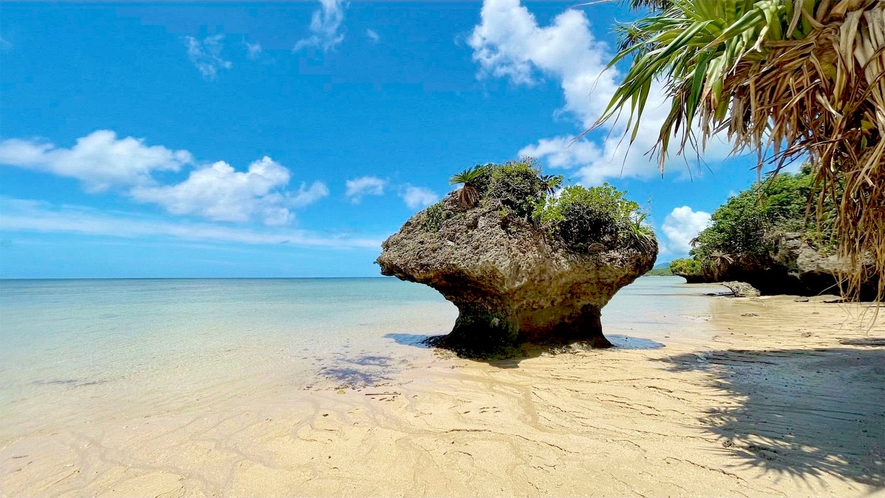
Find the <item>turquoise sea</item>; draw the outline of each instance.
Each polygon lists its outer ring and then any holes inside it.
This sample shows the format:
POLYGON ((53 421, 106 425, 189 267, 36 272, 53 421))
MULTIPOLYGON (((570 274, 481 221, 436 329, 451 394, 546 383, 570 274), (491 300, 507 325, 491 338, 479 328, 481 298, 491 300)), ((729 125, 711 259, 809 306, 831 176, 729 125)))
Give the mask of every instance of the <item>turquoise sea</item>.
MULTIPOLYGON (((250 399, 263 390, 304 393, 317 386, 361 386, 391 378, 430 351, 415 346, 426 336, 448 333, 457 315, 456 308, 430 288, 389 278, 358 279, 200 280, 0 280, 0 441, 68 422, 86 423, 131 416, 147 411, 210 410, 239 398, 250 399)), ((710 299, 703 294, 719 289, 684 285, 678 277, 645 277, 620 291, 602 313, 606 334, 621 347, 632 347, 665 335, 690 334, 693 322, 708 319, 710 299)))

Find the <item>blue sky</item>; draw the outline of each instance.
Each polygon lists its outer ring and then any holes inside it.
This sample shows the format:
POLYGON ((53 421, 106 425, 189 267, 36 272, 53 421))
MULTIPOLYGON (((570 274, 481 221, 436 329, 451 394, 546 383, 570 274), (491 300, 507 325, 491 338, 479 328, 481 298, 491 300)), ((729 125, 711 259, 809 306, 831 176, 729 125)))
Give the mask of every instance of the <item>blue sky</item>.
POLYGON ((602 70, 614 47, 613 24, 632 15, 618 4, 570 8, 574 3, 487 0, 483 2, 343 2, 327 1, 254 4, 62 4, 3 3, 0 13, 0 278, 376 276, 380 243, 414 213, 451 191, 449 176, 475 164, 506 161, 527 154, 539 159, 546 172, 562 174, 573 183, 592 185, 608 180, 647 208, 662 247, 659 262, 686 255, 687 243, 727 197, 757 179, 752 158, 726 158, 729 144, 714 140, 700 167, 693 158, 672 157, 662 178, 654 161, 643 154, 652 143, 664 108, 654 108, 633 149, 618 148, 619 125, 599 130, 572 144, 572 139, 596 119, 623 72, 602 70))

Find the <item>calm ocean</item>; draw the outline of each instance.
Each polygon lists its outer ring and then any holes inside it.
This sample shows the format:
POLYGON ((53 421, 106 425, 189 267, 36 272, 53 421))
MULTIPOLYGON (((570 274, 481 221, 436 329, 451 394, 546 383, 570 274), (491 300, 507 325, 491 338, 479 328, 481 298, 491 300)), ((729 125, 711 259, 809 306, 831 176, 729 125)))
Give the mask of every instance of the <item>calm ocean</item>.
MULTIPOLYGON (((55 424, 131 416, 147 409, 162 411, 197 405, 205 409, 267 388, 301 390, 319 385, 366 385, 409 367, 410 361, 431 352, 414 346, 424 336, 448 333, 457 315, 456 309, 430 288, 389 278, 360 279, 212 280, 0 280, 0 440, 55 424)), ((629 346, 636 337, 658 337, 662 334, 690 330, 691 320, 702 320, 709 315, 709 299, 702 294, 716 290, 684 285, 679 277, 647 277, 622 290, 603 311, 605 333, 617 344, 629 346)))

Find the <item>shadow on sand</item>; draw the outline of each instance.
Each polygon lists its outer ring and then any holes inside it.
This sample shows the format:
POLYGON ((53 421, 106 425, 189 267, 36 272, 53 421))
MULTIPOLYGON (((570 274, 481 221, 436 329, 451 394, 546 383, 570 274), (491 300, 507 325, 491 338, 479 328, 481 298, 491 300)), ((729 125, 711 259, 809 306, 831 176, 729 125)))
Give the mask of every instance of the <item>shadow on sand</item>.
POLYGON ((701 423, 721 440, 724 451, 741 457, 743 466, 810 479, 826 474, 836 475, 879 488, 885 487, 885 348, 874 347, 866 349, 845 348, 761 351, 732 350, 682 355, 669 358, 675 371, 700 370, 709 373, 711 387, 726 391, 730 399, 739 404, 708 411, 701 423))
POLYGON ((622 350, 663 348, 664 344, 652 340, 621 335, 614 335, 606 336, 613 345, 613 348, 594 348, 589 344, 585 343, 559 344, 544 344, 524 343, 491 355, 478 355, 471 352, 446 347, 443 340, 446 336, 441 334, 437 336, 396 333, 391 333, 383 337, 394 340, 397 344, 423 348, 436 348, 450 353, 460 358, 483 362, 499 368, 517 368, 520 362, 527 359, 538 357, 544 354, 568 354, 593 349, 603 350, 608 349, 622 350))
POLYGON ((339 353, 331 356, 324 364, 318 367, 317 372, 318 378, 331 382, 335 388, 343 388, 359 390, 364 388, 381 386, 393 381, 393 377, 408 365, 408 360, 387 355, 354 353, 346 354, 339 353))
POLYGON ((516 368, 522 360, 540 356, 546 349, 529 344, 523 344, 496 351, 492 353, 478 353, 474 351, 460 349, 447 345, 445 341, 447 335, 426 335, 391 333, 383 337, 394 340, 397 344, 427 349, 434 349, 445 355, 449 355, 464 359, 483 362, 499 368, 516 368))

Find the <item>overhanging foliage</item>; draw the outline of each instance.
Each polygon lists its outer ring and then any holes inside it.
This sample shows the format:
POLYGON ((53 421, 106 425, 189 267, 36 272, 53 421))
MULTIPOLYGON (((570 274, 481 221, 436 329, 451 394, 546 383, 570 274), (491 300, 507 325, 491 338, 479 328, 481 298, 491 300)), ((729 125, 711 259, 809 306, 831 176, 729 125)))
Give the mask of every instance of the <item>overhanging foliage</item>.
POLYGON ((769 162, 777 170, 790 162, 807 158, 813 163, 814 200, 819 206, 830 200, 837 208, 835 231, 841 255, 846 262, 846 292, 852 294, 873 275, 878 281, 877 301, 885 295, 885 141, 885 2, 874 0, 698 0, 636 1, 631 3, 653 8, 650 14, 621 30, 623 48, 609 65, 632 58, 630 69, 598 123, 614 119, 626 110, 631 143, 635 138, 654 83, 661 80, 670 99, 670 109, 653 150, 663 171, 674 136, 679 154, 688 147, 702 151, 710 137, 723 132, 734 145, 734 152, 756 151, 760 170, 769 162))

